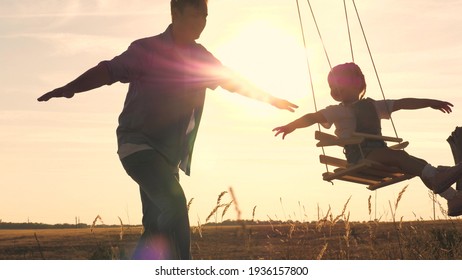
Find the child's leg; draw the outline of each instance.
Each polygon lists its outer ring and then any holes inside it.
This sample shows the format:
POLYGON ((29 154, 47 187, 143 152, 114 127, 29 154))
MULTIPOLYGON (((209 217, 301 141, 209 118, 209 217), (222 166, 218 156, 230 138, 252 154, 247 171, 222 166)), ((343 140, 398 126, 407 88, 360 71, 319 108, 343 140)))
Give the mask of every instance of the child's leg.
POLYGON ((448 206, 448 216, 458 216, 462 215, 462 192, 459 192, 450 187, 457 179, 462 176, 462 164, 451 167, 435 168, 422 159, 410 155, 404 151, 398 150, 393 150, 385 147, 373 150, 368 154, 366 158, 386 165, 400 168, 403 172, 414 175, 419 176, 427 187, 447 200, 448 206))
POLYGON ((417 176, 421 176, 424 168, 428 163, 425 160, 417 158, 408 154, 408 153, 402 150, 394 150, 387 147, 382 148, 378 148, 373 150, 368 154, 366 158, 374 161, 379 162, 385 165, 399 168, 405 173, 417 176))
POLYGON ((410 155, 406 152, 402 150, 395 150, 386 147, 382 148, 378 148, 371 151, 366 157, 368 159, 379 162, 385 165, 400 168, 405 173, 417 176, 419 176, 428 188, 429 187, 435 194, 440 194, 446 191, 452 184, 456 182, 458 178, 462 177, 462 164, 447 168, 438 171, 424 160, 410 155))

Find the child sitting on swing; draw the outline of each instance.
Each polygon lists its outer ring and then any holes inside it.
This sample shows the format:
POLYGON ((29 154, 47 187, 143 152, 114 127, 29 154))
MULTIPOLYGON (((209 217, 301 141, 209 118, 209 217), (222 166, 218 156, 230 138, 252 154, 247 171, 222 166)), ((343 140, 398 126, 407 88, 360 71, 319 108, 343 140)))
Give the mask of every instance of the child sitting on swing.
MULTIPOLYGON (((359 66, 354 63, 345 63, 334 67, 327 76, 332 98, 341 104, 329 106, 317 112, 307 114, 296 120, 286 125, 274 128, 275 136, 282 134, 282 138, 299 128, 309 127, 317 122, 327 129, 335 124, 335 134, 340 138, 346 138, 351 137, 353 132, 381 135, 380 119, 389 119, 392 112, 404 109, 410 110, 430 107, 451 114, 453 105, 448 102, 429 99, 406 98, 395 100, 384 100, 376 101, 369 98, 363 98, 366 90, 366 84, 364 76, 359 66)), ((346 145, 344 152, 349 164, 354 164, 363 158, 389 166, 399 168, 403 173, 419 176, 426 186, 436 194, 439 194, 448 201, 448 216, 462 216, 462 195, 450 186, 462 176, 462 163, 451 167, 436 168, 422 159, 413 156, 402 150, 395 150, 388 148, 385 142, 381 140, 365 140, 359 145, 346 145)))

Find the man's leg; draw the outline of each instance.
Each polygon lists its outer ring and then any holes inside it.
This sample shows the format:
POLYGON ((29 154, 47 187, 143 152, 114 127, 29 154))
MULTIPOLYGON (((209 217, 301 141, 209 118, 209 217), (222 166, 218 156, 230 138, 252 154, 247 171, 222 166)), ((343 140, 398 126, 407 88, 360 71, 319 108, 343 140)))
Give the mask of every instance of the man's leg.
POLYGON ((129 175, 139 184, 143 210, 143 224, 145 230, 136 249, 134 257, 145 258, 176 259, 190 259, 190 241, 189 222, 185 196, 178 179, 178 175, 173 167, 169 165, 165 159, 157 152, 153 150, 144 150, 136 153, 122 160, 124 167, 129 175))

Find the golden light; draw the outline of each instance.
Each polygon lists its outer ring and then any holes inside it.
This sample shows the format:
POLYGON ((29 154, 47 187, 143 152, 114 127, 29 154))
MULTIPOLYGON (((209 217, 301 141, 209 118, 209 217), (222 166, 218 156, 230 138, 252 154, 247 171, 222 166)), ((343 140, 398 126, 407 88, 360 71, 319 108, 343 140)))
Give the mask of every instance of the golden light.
MULTIPOLYGON (((307 96, 307 69, 304 57, 304 49, 299 34, 279 24, 270 18, 259 18, 249 21, 240 23, 226 39, 221 42, 215 52, 223 63, 258 87, 275 96, 295 102, 307 96)), ((257 111, 263 106, 257 102, 253 102, 257 111)), ((294 30, 299 26, 293 26, 294 30)), ((241 102, 248 102, 246 99, 241 102)))

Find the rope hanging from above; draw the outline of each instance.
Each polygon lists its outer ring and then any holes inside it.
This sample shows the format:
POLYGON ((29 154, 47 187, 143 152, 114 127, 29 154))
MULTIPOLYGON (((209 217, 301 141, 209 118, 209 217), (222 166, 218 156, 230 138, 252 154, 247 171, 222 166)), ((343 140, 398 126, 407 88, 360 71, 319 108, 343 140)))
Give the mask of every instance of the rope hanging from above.
MULTIPOLYGON (((315 134, 315 138, 319 141, 316 146, 321 147, 323 155, 320 156, 321 163, 325 164, 327 172, 323 174, 323 180, 331 182, 335 179, 369 185, 369 190, 375 190, 382 187, 409 179, 414 176, 404 173, 399 170, 392 170, 385 165, 364 159, 360 163, 353 165, 349 165, 347 161, 327 156, 324 149, 325 146, 338 145, 343 146, 347 144, 346 141, 356 140, 360 142, 347 145, 356 144, 361 147, 360 143, 371 137, 383 137, 383 136, 367 134, 361 135, 355 135, 351 138, 343 139, 323 133, 321 131, 321 126, 318 122, 318 130, 315 134), (333 172, 329 172, 329 166, 337 167, 333 172)), ((306 62, 315 111, 318 112, 316 97, 314 86, 310 60, 300 6, 298 0, 296 0, 297 8, 305 53, 306 62)), ((380 79, 358 10, 354 1, 352 2, 361 31, 370 57, 383 99, 386 100, 385 94, 380 79)), ((322 45, 327 62, 332 72, 333 69, 330 58, 324 41, 312 6, 310 0, 306 0, 320 41, 322 45)), ((393 120, 391 116, 390 108, 386 107, 396 138, 385 137, 389 140, 382 139, 382 141, 392 141, 401 142, 397 145, 389 147, 393 149, 402 149, 406 147, 409 142, 403 142, 399 137, 393 120)), ((347 30, 352 62, 355 58, 350 22, 346 0, 343 0, 344 11, 345 15, 347 30)))
MULTIPOLYGON (((314 91, 313 79, 311 69, 310 61, 307 49, 307 44, 301 13, 300 5, 298 0, 296 0, 297 8, 303 41, 304 46, 305 50, 305 55, 308 71, 314 106, 316 112, 318 111, 315 90, 314 91)), ((352 2, 356 15, 368 52, 374 71, 381 93, 383 100, 387 99, 386 98, 379 75, 377 69, 365 32, 357 7, 354 0, 352 2)), ((332 65, 328 54, 326 46, 324 41, 313 9, 310 0, 306 0, 309 7, 313 21, 315 25, 319 39, 322 45, 326 59, 330 69, 332 69, 332 65)), ((352 61, 354 61, 354 55, 350 24, 346 0, 343 0, 345 17, 346 21, 348 35, 352 61)), ((396 138, 399 138, 395 124, 390 112, 388 112, 390 116, 390 121, 396 138)), ((318 123, 318 130, 321 131, 320 125, 318 123)), ((323 151, 324 154, 324 148, 323 151)))

